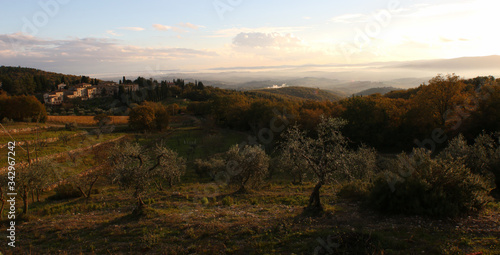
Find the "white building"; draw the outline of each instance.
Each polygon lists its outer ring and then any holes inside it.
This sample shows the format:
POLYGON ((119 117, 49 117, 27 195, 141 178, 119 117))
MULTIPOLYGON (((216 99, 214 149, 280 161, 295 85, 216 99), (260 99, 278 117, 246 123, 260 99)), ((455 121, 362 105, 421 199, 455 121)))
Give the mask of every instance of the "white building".
POLYGON ((58 105, 62 104, 65 92, 66 91, 61 90, 57 90, 59 91, 56 91, 44 94, 44 101, 46 104, 53 105, 58 105))

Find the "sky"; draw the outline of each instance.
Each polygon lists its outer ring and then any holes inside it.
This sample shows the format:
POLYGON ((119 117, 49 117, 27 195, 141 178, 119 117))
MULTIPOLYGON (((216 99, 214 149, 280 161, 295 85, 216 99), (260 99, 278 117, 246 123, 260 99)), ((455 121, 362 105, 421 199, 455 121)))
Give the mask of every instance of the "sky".
POLYGON ((320 0, 303 1, 295 0, 181 0, 177 1, 85 0, 60 0, 20 1, 0 0, 0 65, 35 67, 44 70, 71 74, 101 76, 134 72, 158 73, 163 72, 205 72, 263 67, 322 65, 347 65, 380 62, 451 58, 474 56, 500 55, 499 37, 497 32, 499 1, 473 0, 452 1, 444 0, 360 0, 342 1, 320 0))

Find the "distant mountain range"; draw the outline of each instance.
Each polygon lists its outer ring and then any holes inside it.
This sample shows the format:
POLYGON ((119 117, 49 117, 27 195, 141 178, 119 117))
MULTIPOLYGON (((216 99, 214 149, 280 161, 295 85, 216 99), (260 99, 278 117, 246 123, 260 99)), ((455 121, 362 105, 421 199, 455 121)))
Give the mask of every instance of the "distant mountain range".
MULTIPOLYGON (((133 78, 140 76, 161 80, 183 79, 187 82, 202 81, 206 85, 228 89, 243 90, 257 90, 286 84, 286 87, 305 87, 329 91, 338 96, 347 96, 361 92, 370 93, 372 88, 400 88, 404 89, 417 87, 438 74, 449 74, 454 73, 466 78, 492 75, 496 77, 500 76, 500 56, 468 57, 449 59, 426 60, 395 62, 384 62, 360 64, 346 64, 286 66, 267 66, 248 68, 249 67, 217 68, 211 69, 206 72, 190 73, 175 72, 171 70, 158 70, 155 74, 140 72, 117 74, 113 76, 87 75, 91 77, 96 77, 102 80, 112 80, 117 82, 124 76, 133 78)), ((63 74, 50 73, 52 77, 62 80, 63 74)), ((68 80, 80 80, 81 76, 68 75, 68 80)), ((50 78, 50 86, 57 83, 50 78)))
POLYGON ((453 73, 466 78, 492 75, 496 77, 500 76, 500 55, 479 57, 468 57, 449 59, 383 62, 359 64, 304 65, 298 66, 276 66, 220 68, 213 68, 210 72, 192 73, 172 73, 167 76, 161 74, 157 77, 177 77, 192 81, 196 79, 203 80, 204 84, 239 90, 247 90, 270 87, 274 85, 300 86, 324 89, 342 93, 349 95, 371 88, 380 87, 413 88, 418 86, 439 74, 449 74, 453 73))
POLYGON ((266 88, 270 88, 274 86, 300 87, 315 88, 331 92, 332 93, 344 97, 366 90, 372 88, 379 88, 392 87, 392 85, 400 87, 415 87, 428 80, 429 79, 417 79, 413 78, 405 79, 401 79, 381 82, 365 81, 343 81, 335 79, 307 77, 302 78, 285 80, 275 80, 253 81, 231 85, 219 86, 222 88, 227 88, 241 90, 252 90, 266 88))
POLYGON ((398 63, 392 67, 401 68, 425 69, 432 70, 442 70, 448 72, 453 72, 458 73, 465 70, 490 70, 494 71, 498 76, 500 69, 500 56, 496 55, 491 56, 477 57, 466 57, 450 59, 425 60, 419 61, 413 61, 405 63, 398 63))

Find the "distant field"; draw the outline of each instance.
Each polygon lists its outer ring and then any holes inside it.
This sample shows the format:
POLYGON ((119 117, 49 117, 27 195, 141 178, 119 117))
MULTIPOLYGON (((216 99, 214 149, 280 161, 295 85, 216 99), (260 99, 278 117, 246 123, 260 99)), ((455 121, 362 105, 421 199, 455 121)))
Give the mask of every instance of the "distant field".
MULTIPOLYGON (((95 125, 96 121, 93 120, 94 116, 48 116, 48 118, 47 122, 50 123, 62 124, 69 123, 76 123, 80 125, 95 125)), ((112 124, 128 124, 128 116, 110 116, 112 120, 112 124)))

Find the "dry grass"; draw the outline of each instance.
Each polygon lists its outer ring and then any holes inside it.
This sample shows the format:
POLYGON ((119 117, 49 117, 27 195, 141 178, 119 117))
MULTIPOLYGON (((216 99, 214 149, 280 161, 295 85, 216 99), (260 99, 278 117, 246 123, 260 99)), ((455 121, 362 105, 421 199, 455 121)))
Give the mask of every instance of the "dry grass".
MULTIPOLYGON (((440 220, 413 216, 387 216, 378 214, 362 206, 358 201, 339 200, 333 205, 326 204, 328 212, 321 217, 311 218, 300 214, 306 201, 285 205, 283 200, 293 194, 306 199, 313 184, 297 185, 272 183, 265 190, 244 194, 232 194, 231 190, 223 188, 212 194, 203 193, 210 184, 182 184, 171 190, 150 192, 147 202, 152 210, 145 217, 137 218, 131 214, 135 202, 130 193, 103 182, 97 186, 101 193, 93 195, 87 204, 83 198, 33 203, 32 210, 33 220, 18 225, 19 236, 19 248, 6 250, 5 254, 195 254, 468 254, 475 252, 486 254, 498 254, 498 236, 499 212, 494 204, 492 209, 470 217, 440 220), (230 205, 223 203, 223 197, 232 196, 234 202, 230 205), (208 196, 208 203, 204 204, 197 198, 208 196), (329 246, 332 250, 327 252, 329 246)), ((333 198, 333 193, 324 189, 323 198, 333 198)))
MULTIPOLYGON (((48 116, 48 118, 47 122, 50 123, 60 124, 71 123, 76 123, 79 125, 96 125, 96 121, 94 120, 94 116, 48 116)), ((127 116, 110 116, 112 120, 112 124, 119 125, 123 125, 128 124, 128 121, 129 117, 127 116)))

